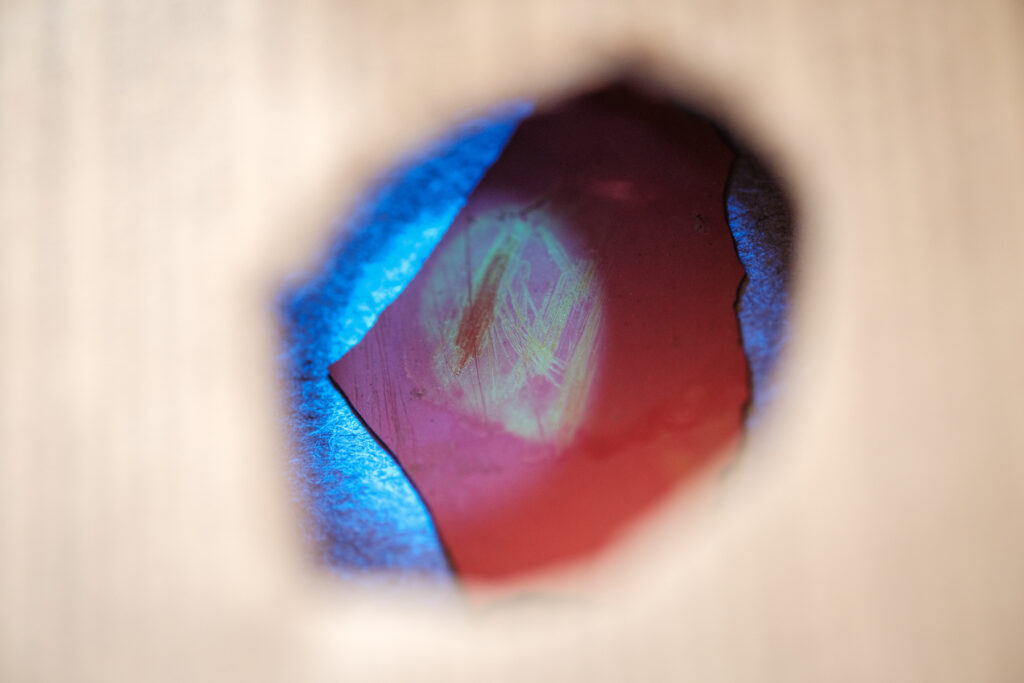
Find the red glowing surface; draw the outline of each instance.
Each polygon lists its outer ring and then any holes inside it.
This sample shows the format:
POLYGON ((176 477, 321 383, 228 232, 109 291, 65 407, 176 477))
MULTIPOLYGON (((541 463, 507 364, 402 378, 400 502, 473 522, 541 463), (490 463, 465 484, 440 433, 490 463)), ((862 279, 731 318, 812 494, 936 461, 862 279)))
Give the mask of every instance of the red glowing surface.
POLYGON ((645 509, 700 470, 739 438, 748 391, 747 368, 733 305, 743 274, 725 218, 723 196, 732 153, 706 121, 623 89, 578 98, 525 120, 474 192, 416 278, 382 315, 368 335, 330 368, 331 376, 372 432, 393 453, 425 500, 456 571, 466 578, 497 578, 578 558, 604 545, 645 509))

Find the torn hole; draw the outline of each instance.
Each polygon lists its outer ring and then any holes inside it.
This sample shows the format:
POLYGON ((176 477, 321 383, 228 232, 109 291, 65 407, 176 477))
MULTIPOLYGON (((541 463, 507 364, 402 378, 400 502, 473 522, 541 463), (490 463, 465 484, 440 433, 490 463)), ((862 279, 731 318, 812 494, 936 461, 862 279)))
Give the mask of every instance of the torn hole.
POLYGON ((307 530, 329 565, 350 577, 372 569, 439 578, 502 579, 583 559, 603 547, 691 477, 723 462, 749 426, 762 419, 776 392, 772 371, 786 341, 793 242, 791 210, 779 186, 754 156, 711 123, 659 94, 617 83, 549 106, 518 104, 467 124, 378 183, 346 220, 320 271, 281 296, 297 483, 311 512, 307 530))

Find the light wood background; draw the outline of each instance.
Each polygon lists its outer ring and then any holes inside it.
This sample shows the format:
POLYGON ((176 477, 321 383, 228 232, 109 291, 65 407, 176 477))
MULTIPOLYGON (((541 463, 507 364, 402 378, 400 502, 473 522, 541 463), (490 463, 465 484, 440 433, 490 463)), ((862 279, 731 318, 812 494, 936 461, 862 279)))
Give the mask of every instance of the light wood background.
POLYGON ((1010 0, 939 0, 438 1, 5 2, 0 15, 0 681, 411 681, 1024 681, 1024 365, 1022 361, 1024 238, 1024 5, 1010 0), (761 148, 790 181, 804 229, 792 349, 782 373, 786 392, 726 483, 697 503, 677 500, 595 565, 545 579, 578 589, 579 598, 466 606, 442 596, 340 585, 313 566, 295 533, 297 511, 285 477, 271 298, 284 277, 309 266, 336 216, 371 174, 466 113, 508 97, 549 96, 625 62, 667 87, 701 102, 761 148))

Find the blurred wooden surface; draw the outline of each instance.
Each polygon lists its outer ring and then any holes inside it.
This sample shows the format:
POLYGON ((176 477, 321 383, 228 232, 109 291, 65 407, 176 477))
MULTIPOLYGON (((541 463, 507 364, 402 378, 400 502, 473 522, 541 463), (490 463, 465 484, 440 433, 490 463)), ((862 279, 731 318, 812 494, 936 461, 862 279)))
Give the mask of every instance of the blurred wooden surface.
POLYGON ((7 2, 0 17, 0 681, 373 680, 1018 681, 1024 679, 1024 444, 1021 364, 1024 152, 1024 7, 1010 0, 967 2, 756 0, 500 2, 7 2), (306 267, 328 235, 329 223, 372 172, 462 115, 506 97, 547 96, 627 60, 651 78, 706 106, 761 147, 791 181, 804 229, 794 340, 776 413, 705 514, 695 515, 679 500, 594 568, 559 579, 599 586, 586 601, 476 611, 394 594, 386 599, 332 583, 310 564, 296 537, 275 393, 273 293, 284 276, 306 267))

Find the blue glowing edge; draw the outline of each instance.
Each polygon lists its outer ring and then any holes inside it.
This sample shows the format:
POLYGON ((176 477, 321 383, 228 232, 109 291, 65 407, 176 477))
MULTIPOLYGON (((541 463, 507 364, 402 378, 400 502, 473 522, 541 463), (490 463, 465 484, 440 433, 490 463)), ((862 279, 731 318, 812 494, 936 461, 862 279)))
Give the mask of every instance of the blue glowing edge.
POLYGON ((329 379, 327 367, 363 338, 380 314, 415 276, 487 169, 499 156, 518 123, 533 110, 530 103, 516 103, 458 126, 448 137, 427 148, 379 180, 335 230, 339 237, 316 273, 307 281, 289 284, 278 301, 283 331, 283 384, 287 387, 288 427, 293 439, 292 473, 301 504, 310 511, 304 530, 332 568, 343 574, 368 570, 392 570, 446 579, 451 572, 427 508, 392 457, 368 433, 329 379))

